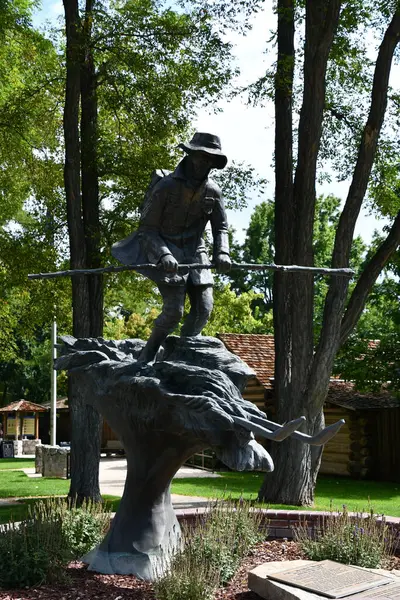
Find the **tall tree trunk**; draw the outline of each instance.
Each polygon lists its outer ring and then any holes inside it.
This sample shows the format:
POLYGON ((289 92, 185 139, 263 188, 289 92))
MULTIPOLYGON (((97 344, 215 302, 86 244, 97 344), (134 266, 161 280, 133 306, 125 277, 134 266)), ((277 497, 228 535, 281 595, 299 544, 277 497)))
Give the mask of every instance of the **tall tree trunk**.
MULTIPOLYGON (((79 113, 81 88, 82 39, 81 24, 79 14, 78 0, 63 0, 65 13, 67 47, 66 64, 66 94, 64 114, 65 160, 64 176, 67 205, 67 213, 70 247, 70 261, 72 270, 87 267, 87 253, 86 234, 82 208, 80 168, 81 170, 81 155, 79 129, 79 113)), ((86 403, 72 374, 69 378, 69 399, 71 415, 71 483, 69 495, 81 503, 86 497, 96 501, 101 500, 98 475, 99 469, 101 419, 98 413, 86 403)), ((91 288, 88 277, 73 277, 72 282, 73 333, 74 337, 88 337, 99 334, 93 333, 91 314, 91 288)))
MULTIPOLYGON (((286 351, 287 358, 277 358, 275 372, 279 420, 284 420, 304 415, 308 418, 307 432, 313 435, 323 424, 323 406, 327 393, 335 355, 357 322, 365 303, 367 296, 383 267, 396 249, 400 240, 400 216, 398 215, 387 238, 368 263, 353 292, 345 315, 344 311, 349 281, 343 278, 332 278, 326 300, 321 336, 315 353, 313 355, 312 328, 312 287, 307 277, 293 276, 291 292, 290 312, 286 317, 291 320, 291 346, 288 339, 286 348, 277 344, 276 353, 286 351), (290 385, 282 386, 281 380, 287 377, 289 371, 290 385), (290 362, 292 367, 283 372, 281 365, 290 362)), ((296 234, 293 239, 293 258, 299 264, 312 264, 312 228, 314 219, 316 162, 321 132, 325 82, 326 63, 339 16, 340 2, 333 0, 329 2, 313 1, 307 3, 306 47, 304 77, 304 98, 299 127, 299 153, 294 188, 296 234), (320 19, 325 10, 327 22, 320 19)), ((348 267, 355 224, 366 192, 386 108, 389 77, 394 51, 400 39, 400 10, 394 14, 383 39, 376 63, 370 111, 361 142, 352 182, 336 235, 332 267, 348 267)), ((263 500, 295 504, 309 504, 313 499, 313 492, 320 461, 320 453, 289 439, 274 448, 275 471, 271 476, 267 476, 259 495, 263 500)), ((275 319, 276 337, 287 326, 275 319)), ((283 307, 285 299, 279 297, 279 287, 274 301, 283 307)), ((276 246, 280 242, 277 235, 276 246)))
MULTIPOLYGON (((325 81, 327 62, 339 19, 341 0, 308 0, 306 4, 306 29, 303 103, 300 116, 297 167, 291 195, 283 195, 281 181, 292 176, 292 143, 287 134, 290 117, 281 109, 285 100, 280 95, 286 96, 286 106, 291 110, 292 80, 286 88, 286 94, 278 88, 281 78, 277 76, 289 64, 294 62, 294 12, 293 3, 282 0, 278 4, 278 60, 275 104, 276 114, 276 144, 281 143, 281 148, 276 147, 276 184, 275 213, 277 222, 275 246, 277 262, 284 260, 304 265, 313 265, 313 231, 316 196, 315 187, 317 159, 322 129, 323 110, 325 102, 325 81), (284 153, 286 160, 280 158, 284 153)), ((313 278, 311 274, 279 276, 274 288, 274 324, 276 345, 275 384, 277 419, 283 421, 303 415, 307 418, 306 429, 311 435, 323 425, 322 408, 307 402, 306 391, 313 355, 313 305, 314 301, 313 278)), ((303 505, 312 503, 320 452, 296 441, 288 439, 281 444, 274 445, 272 453, 275 465, 274 473, 267 476, 258 496, 266 501, 303 505)))
MULTIPOLYGON (((97 268, 102 266, 99 194, 98 159, 98 117, 97 94, 97 80, 91 41, 94 0, 87 0, 83 28, 83 51, 81 69, 81 100, 82 104, 81 117, 81 156, 83 220, 86 246, 86 259, 88 268, 97 268)), ((90 308, 90 336, 103 336, 103 275, 89 277, 90 308)))

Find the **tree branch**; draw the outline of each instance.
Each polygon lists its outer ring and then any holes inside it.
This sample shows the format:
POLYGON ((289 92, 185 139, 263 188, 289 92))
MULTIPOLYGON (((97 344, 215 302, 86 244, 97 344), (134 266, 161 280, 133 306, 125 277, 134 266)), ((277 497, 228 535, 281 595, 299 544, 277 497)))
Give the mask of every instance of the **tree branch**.
POLYGON ((400 243, 400 210, 387 237, 370 260, 362 273, 352 294, 342 321, 340 336, 340 346, 344 344, 358 321, 365 306, 367 298, 373 286, 385 265, 396 250, 400 243))
MULTIPOLYGON (((355 225, 364 198, 376 153, 377 143, 384 118, 387 104, 389 77, 394 51, 400 39, 400 8, 395 13, 386 31, 380 47, 375 68, 370 111, 360 144, 357 161, 350 190, 342 213, 340 217, 336 235, 332 261, 332 267, 348 267, 355 225)), ((341 334, 341 324, 348 291, 348 280, 335 278, 331 280, 325 303, 322 329, 319 342, 314 357, 310 379, 310 393, 314 396, 316 403, 324 396, 335 356, 340 344, 341 334)))
POLYGON ((376 152, 377 144, 386 111, 388 94, 389 79, 394 52, 400 40, 400 8, 394 15, 386 31, 380 47, 375 67, 370 111, 364 130, 359 149, 357 161, 346 202, 340 218, 335 239, 332 266, 345 266, 349 265, 349 260, 355 226, 367 188, 376 152))

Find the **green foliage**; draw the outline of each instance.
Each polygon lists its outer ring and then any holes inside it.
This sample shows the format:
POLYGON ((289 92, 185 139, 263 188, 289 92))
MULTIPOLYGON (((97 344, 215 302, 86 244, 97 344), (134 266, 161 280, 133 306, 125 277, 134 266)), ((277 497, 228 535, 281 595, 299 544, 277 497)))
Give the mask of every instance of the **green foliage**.
POLYGON ((241 561, 255 544, 265 538, 265 534, 260 533, 261 515, 258 511, 253 510, 248 502, 241 500, 237 505, 231 501, 220 500, 213 503, 205 515, 197 518, 195 525, 191 527, 187 526, 183 529, 183 547, 172 559, 167 571, 156 580, 155 585, 157 600, 211 600, 217 587, 228 582, 234 575, 241 561))
POLYGON ((65 568, 71 560, 79 558, 100 542, 109 527, 110 519, 110 511, 101 505, 88 502, 78 508, 63 499, 52 498, 29 505, 27 519, 17 524, 12 519, 8 524, 0 536, 0 549, 2 558, 0 566, 0 588, 29 587, 43 583, 64 581, 66 577, 65 568))
POLYGON ((244 292, 238 295, 231 289, 229 284, 224 286, 216 288, 214 295, 215 298, 213 311, 209 321, 203 331, 204 335, 214 336, 218 333, 267 333, 272 331, 272 313, 260 315, 257 310, 253 313, 252 307, 254 302, 261 298, 262 296, 253 291, 244 292))
MULTIPOLYGON (((262 264, 270 264, 274 262, 275 249, 274 238, 275 234, 274 221, 274 203, 271 201, 262 202, 256 206, 251 216, 244 243, 241 245, 232 240, 233 256, 236 262, 248 262, 262 264)), ((336 231, 340 215, 340 199, 332 195, 322 196, 317 198, 313 248, 315 266, 325 267, 330 266, 336 231)), ((263 315, 268 315, 272 308, 273 272, 268 270, 258 272, 232 271, 228 276, 234 291, 242 294, 251 290, 261 293, 258 297, 252 297, 252 308, 253 314, 258 321, 263 315)), ((328 285, 326 278, 315 279, 315 323, 317 331, 322 324, 323 307, 328 285)), ((351 267, 359 272, 366 248, 359 236, 354 241, 351 256, 351 267)), ((260 327, 259 332, 264 334, 270 330, 260 327)))
MULTIPOLYGON (((354 382, 358 390, 365 392, 380 392, 383 388, 394 395, 400 395, 400 317, 398 308, 400 300, 400 255, 398 251, 386 267, 384 276, 373 288, 369 297, 364 311, 355 330, 341 350, 336 360, 334 372, 343 378, 354 382)), ((381 240, 378 236, 373 242, 372 251, 381 240)))
POLYGON ((252 509, 250 502, 240 498, 239 502, 235 503, 231 500, 216 501, 209 513, 205 518, 204 526, 194 530, 189 530, 190 542, 193 546, 194 550, 198 552, 201 559, 212 566, 219 574, 220 583, 225 584, 232 578, 239 566, 242 559, 247 556, 252 547, 266 537, 266 532, 261 532, 261 512, 252 509))
POLYGON ((45 510, 35 505, 27 520, 17 524, 11 521, 0 535, 0 550, 2 559, 0 563, 0 587, 8 589, 33 586, 46 582, 56 582, 65 580, 65 567, 71 559, 71 555, 65 539, 62 523, 62 516, 58 513, 45 510))
POLYGON ((185 545, 184 549, 173 557, 171 566, 164 575, 158 577, 153 584, 157 600, 213 600, 215 592, 219 585, 218 573, 199 555, 198 548, 194 548, 190 540, 185 545))
POLYGON ((67 503, 62 501, 58 504, 54 504, 55 510, 59 510, 62 517, 63 528, 65 539, 73 557, 77 559, 82 557, 101 542, 109 528, 111 516, 108 508, 101 504, 87 501, 80 507, 73 506, 69 508, 67 503))
POLYGON ((224 169, 218 172, 213 172, 212 177, 221 187, 226 208, 233 210, 243 210, 247 205, 249 196, 253 191, 259 199, 263 196, 266 184, 266 180, 257 176, 254 168, 242 162, 236 163, 233 161, 224 169))
POLYGON ((342 513, 335 513, 331 512, 329 516, 322 518, 314 534, 310 534, 307 522, 294 529, 295 540, 299 542, 302 549, 309 560, 333 560, 341 563, 354 565, 367 568, 373 568, 384 567, 387 559, 393 553, 394 545, 394 536, 391 530, 387 525, 384 518, 380 522, 371 510, 368 515, 358 514, 350 516, 345 507, 342 513))

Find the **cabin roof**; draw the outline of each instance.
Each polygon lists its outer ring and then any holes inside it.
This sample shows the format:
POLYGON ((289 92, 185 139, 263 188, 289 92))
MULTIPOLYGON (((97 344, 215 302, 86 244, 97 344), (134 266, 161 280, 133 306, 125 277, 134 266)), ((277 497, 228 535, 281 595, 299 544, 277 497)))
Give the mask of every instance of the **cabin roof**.
MULTIPOLYGON (((266 334, 225 334, 217 334, 228 350, 235 354, 245 362, 253 369, 260 384, 267 390, 274 390, 274 363, 275 357, 274 336, 266 334)), ((392 408, 400 408, 400 399, 392 396, 388 392, 374 393, 361 393, 356 390, 354 383, 342 380, 332 379, 330 385, 326 402, 331 404, 340 406, 349 410, 372 410, 392 408)), ((378 342, 371 340, 371 346, 377 347, 378 342)))
MULTIPOLYGON (((62 398, 57 398, 56 403, 56 410, 68 410, 69 408, 68 404, 68 400, 67 396, 62 398)), ((48 402, 43 405, 44 407, 45 405, 47 411, 50 409, 51 404, 52 403, 48 402)))
POLYGON ((0 408, 0 412, 45 412, 48 410, 45 406, 41 405, 22 399, 21 400, 15 401, 4 407, 0 408))
POLYGON ((383 391, 379 393, 374 393, 370 392, 362 393, 356 390, 353 383, 345 381, 331 380, 328 394, 326 402, 351 410, 374 410, 396 408, 400 408, 400 398, 392 397, 389 392, 383 391))
POLYGON ((223 342, 227 349, 247 363, 249 367, 253 369, 260 384, 267 389, 273 389, 274 367, 275 352, 274 345, 274 335, 252 334, 234 334, 226 333, 224 334, 218 334, 219 339, 223 342))

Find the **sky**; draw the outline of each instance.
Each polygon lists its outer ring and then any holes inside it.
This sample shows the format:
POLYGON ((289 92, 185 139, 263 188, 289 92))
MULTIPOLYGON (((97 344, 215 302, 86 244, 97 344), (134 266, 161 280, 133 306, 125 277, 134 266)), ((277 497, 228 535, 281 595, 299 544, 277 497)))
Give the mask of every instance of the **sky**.
MULTIPOLYGON (((272 166, 274 143, 274 109, 272 101, 263 106, 253 107, 247 105, 244 98, 238 97, 231 101, 221 101, 212 107, 220 109, 218 113, 204 109, 199 111, 194 126, 196 130, 216 134, 221 138, 222 148, 230 160, 247 163, 253 167, 258 175, 268 180, 265 197, 273 199, 274 185, 274 174, 272 166)), ((269 3, 265 3, 266 7, 252 22, 252 30, 248 35, 230 34, 228 39, 234 46, 234 52, 241 74, 238 84, 245 85, 253 82, 264 73, 275 57, 271 54, 265 54, 266 41, 270 35, 270 31, 275 28, 276 18, 269 3)), ((238 241, 243 241, 252 211, 259 200, 255 194, 249 197, 248 207, 242 211, 228 211, 228 221, 235 228, 238 241)), ((34 17, 34 24, 40 27, 47 19, 53 23, 63 13, 62 0, 43 0, 42 7, 37 10, 34 17)), ((381 230, 386 221, 367 214, 365 210, 360 216, 356 228, 355 235, 361 235, 365 242, 369 242, 375 229, 381 230)), ((332 178, 332 182, 317 187, 317 193, 333 194, 345 201, 350 181, 338 182, 332 178)), ((393 71, 392 79, 395 77, 400 88, 400 68, 393 71)))

